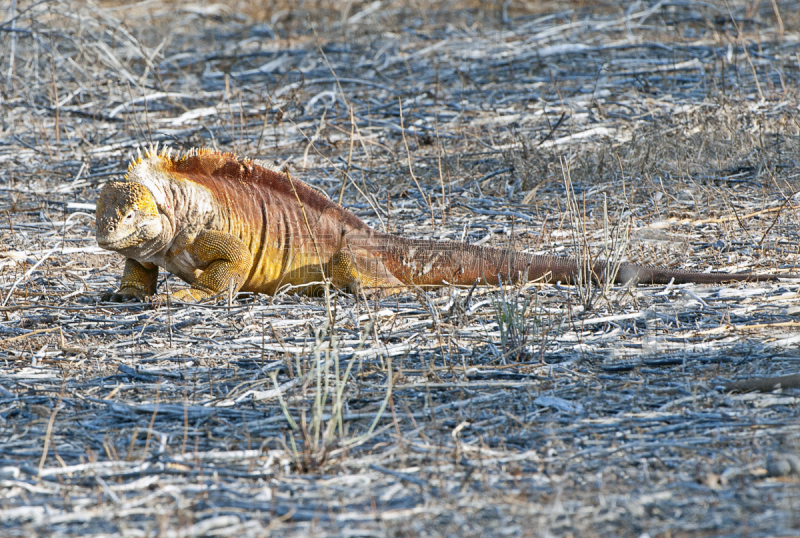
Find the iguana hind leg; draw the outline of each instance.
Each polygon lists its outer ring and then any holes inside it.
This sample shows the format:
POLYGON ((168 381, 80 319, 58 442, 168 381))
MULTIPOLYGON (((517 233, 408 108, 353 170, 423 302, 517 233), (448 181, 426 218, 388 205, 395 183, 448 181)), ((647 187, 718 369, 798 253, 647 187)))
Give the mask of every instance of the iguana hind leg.
POLYGON ((401 291, 406 287, 388 271, 381 260, 373 255, 368 250, 361 248, 355 248, 346 245, 332 256, 327 267, 327 273, 333 285, 355 295, 362 291, 387 295, 401 291))

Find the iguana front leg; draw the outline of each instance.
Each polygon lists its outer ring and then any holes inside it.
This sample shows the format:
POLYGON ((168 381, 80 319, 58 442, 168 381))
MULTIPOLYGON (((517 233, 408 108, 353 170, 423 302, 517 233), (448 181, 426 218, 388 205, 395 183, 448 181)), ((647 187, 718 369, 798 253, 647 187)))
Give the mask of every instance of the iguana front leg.
POLYGON ((144 300, 154 295, 156 290, 159 267, 154 264, 145 262, 139 262, 131 258, 127 258, 121 279, 119 291, 115 292, 111 292, 103 295, 102 300, 114 302, 125 302, 133 300, 144 300))
MULTIPOLYGON (((238 238, 223 232, 211 230, 202 233, 186 248, 192 259, 205 268, 199 276, 192 284, 190 288, 179 290, 172 294, 173 299, 188 302, 196 302, 225 293, 231 290, 235 293, 243 286, 249 274, 252 263, 252 257, 248 249, 238 238)), ((165 294, 154 297, 155 302, 167 300, 165 294)))

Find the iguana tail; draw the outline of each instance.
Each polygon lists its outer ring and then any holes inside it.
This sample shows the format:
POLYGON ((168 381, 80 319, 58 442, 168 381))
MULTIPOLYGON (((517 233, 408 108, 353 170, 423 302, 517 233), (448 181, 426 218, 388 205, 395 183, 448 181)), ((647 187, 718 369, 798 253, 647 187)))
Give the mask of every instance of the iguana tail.
MULTIPOLYGON (((386 234, 374 234, 370 251, 375 251, 387 271, 403 284, 424 287, 435 287, 447 284, 469 286, 476 282, 494 285, 539 280, 550 282, 576 283, 579 279, 580 269, 576 258, 557 256, 534 255, 503 249, 470 245, 465 243, 407 239, 386 234)), ((688 283, 711 284, 738 281, 775 281, 780 277, 774 274, 730 273, 705 273, 621 263, 614 277, 614 282, 620 284, 649 284, 688 283)), ((604 262, 594 262, 591 267, 591 278, 598 283, 608 278, 604 262)))

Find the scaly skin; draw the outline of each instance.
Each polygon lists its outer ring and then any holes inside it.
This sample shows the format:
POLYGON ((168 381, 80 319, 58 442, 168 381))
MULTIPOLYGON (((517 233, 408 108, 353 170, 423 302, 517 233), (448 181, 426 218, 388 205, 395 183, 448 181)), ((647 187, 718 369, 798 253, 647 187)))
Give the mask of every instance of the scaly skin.
MULTIPOLYGON (((575 258, 530 255, 509 250, 471 246, 463 243, 413 240, 374 231, 354 215, 302 182, 261 163, 210 150, 197 150, 175 158, 167 151, 149 151, 131 164, 124 181, 113 181, 104 186, 97 203, 96 235, 99 246, 123 254, 127 258, 119 290, 105 297, 114 301, 154 299, 165 300, 165 295, 155 295, 159 266, 166 269, 192 285, 173 294, 174 299, 191 302, 236 291, 273 294, 288 284, 313 295, 327 278, 335 286, 354 293, 362 289, 377 289, 388 294, 413 286, 471 285, 476 281, 492 284, 541 279, 569 283, 576 281, 579 267, 575 258)), ((710 283, 776 280, 776 275, 701 273, 623 263, 615 278, 616 283, 710 283)), ((604 262, 592 266, 594 280, 602 279, 604 262)))

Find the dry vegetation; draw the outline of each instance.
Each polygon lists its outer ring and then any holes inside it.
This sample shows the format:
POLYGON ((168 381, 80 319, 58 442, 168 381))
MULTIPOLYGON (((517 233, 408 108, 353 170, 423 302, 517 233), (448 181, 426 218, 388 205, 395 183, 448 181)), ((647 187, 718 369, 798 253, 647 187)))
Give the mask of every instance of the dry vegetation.
POLYGON ((97 248, 93 238, 93 206, 100 185, 123 173, 130 150, 156 141, 179 149, 204 145, 277 162, 351 208, 376 227, 415 237, 453 238, 543 252, 612 256, 681 268, 797 272, 800 168, 800 17, 795 0, 483 2, 367 1, 243 2, 211 5, 147 0, 133 4, 46 0, 0 1, 0 337, 0 534, 105 536, 418 535, 795 535, 800 533, 800 389, 735 394, 724 389, 731 380, 792 374, 800 371, 800 290, 796 281, 760 284, 592 289, 529 285, 521 289, 448 290, 365 301, 332 290, 327 298, 243 296, 231 303, 165 307, 101 304, 100 295, 117 284, 123 260, 97 248))

